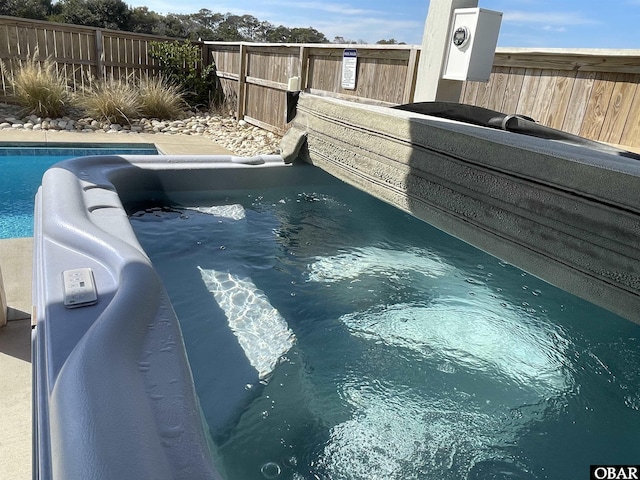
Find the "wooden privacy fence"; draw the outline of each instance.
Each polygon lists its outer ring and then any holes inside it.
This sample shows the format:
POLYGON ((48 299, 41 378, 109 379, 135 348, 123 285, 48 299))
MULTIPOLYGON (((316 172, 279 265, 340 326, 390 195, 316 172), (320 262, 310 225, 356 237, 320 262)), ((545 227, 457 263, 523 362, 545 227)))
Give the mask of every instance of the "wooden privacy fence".
POLYGON ((202 53, 214 61, 225 92, 226 101, 236 108, 238 118, 244 118, 251 123, 281 133, 286 130, 285 116, 288 81, 291 77, 300 77, 300 89, 316 94, 329 95, 350 100, 385 105, 392 105, 411 102, 413 95, 420 50, 418 46, 399 45, 357 45, 357 56, 357 77, 355 89, 349 90, 341 88, 343 51, 346 46, 330 44, 259 44, 216 42, 204 42, 202 53))
MULTIPOLYGON (((488 83, 465 82, 460 102, 506 112, 530 116, 545 125, 596 140, 640 148, 640 51, 534 49, 513 49, 499 48, 496 52, 492 74, 488 83)), ((286 130, 285 115, 285 96, 288 78, 299 75, 301 89, 314 93, 381 105, 408 103, 413 101, 420 46, 357 45, 353 46, 302 44, 290 45, 205 42, 206 55, 215 61, 227 97, 237 108, 238 117, 255 124, 281 133, 286 130), (356 90, 340 88, 343 48, 356 48, 358 53, 356 90)))
MULTIPOLYGON (((57 64, 59 73, 73 88, 79 88, 96 78, 108 78, 137 77, 153 75, 158 71, 157 62, 148 55, 150 41, 174 41, 174 38, 133 33, 82 26, 24 19, 14 17, 0 16, 0 59, 9 71, 4 73, 10 75, 21 62, 34 57, 37 51, 39 61, 51 57, 57 64)), ((2 75, 1 82, 0 99, 13 93, 6 81, 6 75, 2 75)))
MULTIPOLYGON (((511 49, 499 48, 496 53, 491 77, 488 83, 466 82, 459 101, 504 112, 527 115, 545 125, 596 140, 640 148, 640 50, 609 50, 511 49)), ((281 134, 285 131, 286 92, 290 77, 300 77, 300 89, 313 93, 380 105, 392 105, 413 102, 420 47, 412 45, 261 44, 228 42, 201 42, 203 65, 214 61, 229 104, 236 110, 237 117, 281 134), (344 48, 355 48, 357 52, 356 85, 352 90, 342 88, 342 61, 344 48)), ((39 59, 52 58, 57 64, 59 73, 74 88, 82 87, 94 78, 154 76, 160 69, 148 52, 151 41, 175 41, 173 38, 0 16, 0 59, 10 75, 15 67, 38 52, 39 59)), ((0 78, 0 101, 12 93, 3 74, 0 78)))
POLYGON ((495 56, 492 74, 489 83, 466 82, 461 97, 461 102, 480 106, 508 113, 517 113, 530 116, 542 124, 590 139, 640 148, 640 50, 617 51, 605 50, 552 50, 498 49, 495 56))

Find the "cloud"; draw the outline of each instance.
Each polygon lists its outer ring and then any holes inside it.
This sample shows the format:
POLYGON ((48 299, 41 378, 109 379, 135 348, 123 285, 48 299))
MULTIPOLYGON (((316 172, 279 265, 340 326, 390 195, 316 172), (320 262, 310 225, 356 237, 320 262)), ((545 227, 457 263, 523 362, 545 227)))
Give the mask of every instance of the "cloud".
POLYGON ((530 24, 544 24, 548 26, 587 25, 592 25, 600 23, 596 20, 584 17, 580 12, 539 12, 517 11, 505 11, 503 17, 503 22, 507 23, 530 24))
POLYGON ((546 31, 555 32, 560 32, 560 33, 568 31, 567 30, 567 28, 563 26, 556 26, 546 25, 542 27, 542 30, 546 31))
POLYGON ((308 10, 315 10, 323 12, 354 16, 361 15, 388 15, 388 12, 377 11, 373 10, 358 8, 352 6, 348 4, 336 3, 312 2, 297 2, 284 0, 282 1, 278 0, 274 1, 263 2, 270 5, 276 5, 281 7, 305 9, 308 10))
POLYGON ((382 39, 394 38, 399 41, 403 41, 410 44, 420 44, 423 32, 424 25, 424 21, 402 20, 394 20, 387 18, 365 17, 359 17, 342 20, 334 19, 314 22, 314 27, 325 34, 327 38, 332 39, 336 36, 340 36, 354 40, 363 40, 372 43, 382 39))

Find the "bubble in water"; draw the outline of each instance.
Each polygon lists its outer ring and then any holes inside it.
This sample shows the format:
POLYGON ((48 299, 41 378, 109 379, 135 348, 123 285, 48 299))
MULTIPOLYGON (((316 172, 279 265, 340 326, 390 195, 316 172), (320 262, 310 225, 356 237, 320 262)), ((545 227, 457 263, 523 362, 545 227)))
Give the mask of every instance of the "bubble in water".
POLYGON ((290 467, 293 468, 297 466, 297 459, 295 456, 291 456, 285 460, 285 464, 290 467))
POLYGON ((260 470, 263 476, 268 479, 276 479, 281 473, 281 469, 279 465, 275 462, 267 462, 262 466, 260 470))

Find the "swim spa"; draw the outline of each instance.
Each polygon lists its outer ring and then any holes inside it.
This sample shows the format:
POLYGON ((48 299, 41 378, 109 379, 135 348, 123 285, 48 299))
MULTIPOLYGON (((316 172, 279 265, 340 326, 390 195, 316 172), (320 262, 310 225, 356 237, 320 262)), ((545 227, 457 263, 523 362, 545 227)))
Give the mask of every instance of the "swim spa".
POLYGON ((297 162, 288 166, 279 158, 113 157, 67 161, 46 173, 37 201, 34 370, 36 374, 37 465, 41 478, 126 477, 203 478, 370 478, 370 474, 388 478, 568 478, 569 470, 593 463, 631 463, 638 434, 638 325, 569 295, 498 259, 482 253, 357 190, 351 190, 316 167, 297 162), (64 307, 63 272, 90 267, 98 296, 96 304, 70 309, 64 307), (560 444, 572 462, 552 461, 560 444))

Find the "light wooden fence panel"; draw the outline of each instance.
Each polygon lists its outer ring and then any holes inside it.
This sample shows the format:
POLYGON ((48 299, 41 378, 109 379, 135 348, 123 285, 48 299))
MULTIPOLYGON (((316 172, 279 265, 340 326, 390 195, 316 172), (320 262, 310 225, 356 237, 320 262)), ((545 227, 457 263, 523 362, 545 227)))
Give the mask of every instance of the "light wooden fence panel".
POLYGON ((339 97, 372 103, 392 105, 405 103, 405 99, 410 97, 409 93, 415 86, 415 74, 418 58, 414 53, 415 47, 408 46, 403 48, 384 48, 380 46, 356 46, 357 55, 356 85, 354 90, 342 89, 342 63, 344 46, 339 47, 325 46, 308 47, 308 77, 306 87, 311 92, 329 94, 339 97))
POLYGON ((12 93, 7 77, 11 76, 21 63, 29 59, 44 60, 49 58, 56 62, 59 75, 73 88, 80 89, 96 78, 127 78, 154 75, 158 72, 158 65, 148 54, 150 41, 172 41, 177 40, 169 37, 139 34, 88 27, 25 19, 13 17, 0 16, 0 58, 5 66, 0 85, 0 99, 7 99, 12 93))
POLYGON ((519 49, 498 49, 494 61, 493 73, 488 83, 466 82, 460 102, 512 113, 526 115, 545 125, 596 140, 640 148, 640 126, 638 121, 640 102, 638 87, 640 80, 640 51, 609 51, 605 50, 573 51, 558 50, 530 51, 519 49))

